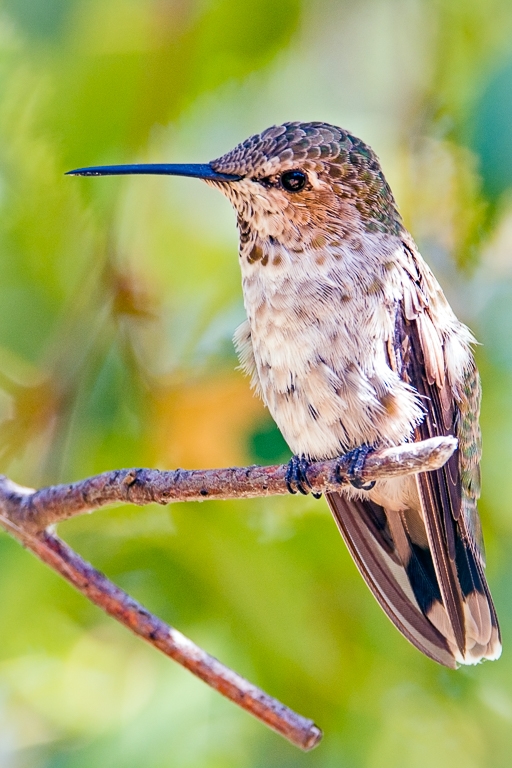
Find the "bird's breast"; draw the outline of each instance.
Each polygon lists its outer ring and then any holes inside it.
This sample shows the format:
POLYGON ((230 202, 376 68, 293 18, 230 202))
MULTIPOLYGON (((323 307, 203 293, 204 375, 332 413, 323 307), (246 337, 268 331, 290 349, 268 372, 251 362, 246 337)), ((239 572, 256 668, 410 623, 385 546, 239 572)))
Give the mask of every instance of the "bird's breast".
POLYGON ((368 280, 360 281, 326 265, 323 269, 310 270, 307 264, 296 263, 287 268, 273 268, 271 260, 265 266, 254 264, 243 273, 244 300, 248 319, 254 367, 264 401, 293 452, 315 458, 335 456, 348 449, 363 444, 396 443, 408 438, 415 424, 421 417, 421 409, 414 394, 389 366, 386 342, 393 334, 395 303, 393 296, 387 296, 379 277, 379 291, 368 291, 368 280))

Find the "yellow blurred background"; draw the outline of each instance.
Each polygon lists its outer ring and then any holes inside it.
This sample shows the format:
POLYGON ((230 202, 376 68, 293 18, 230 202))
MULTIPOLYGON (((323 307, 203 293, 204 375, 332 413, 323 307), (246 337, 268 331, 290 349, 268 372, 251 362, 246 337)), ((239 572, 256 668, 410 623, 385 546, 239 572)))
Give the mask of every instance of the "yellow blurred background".
POLYGON ((164 768, 293 768, 303 766, 366 768, 509 768, 512 749, 512 116, 512 6, 509 0, 144 0, 2 0, 0 12, 0 470, 26 486, 55 483, 122 466, 203 467, 287 460, 286 446, 237 367, 230 336, 243 317, 235 221, 228 202, 197 180, 148 177, 90 179, 65 177, 63 172, 79 166, 128 162, 208 162, 251 134, 284 120, 321 120, 346 127, 376 149, 405 219, 460 317, 472 327, 482 344, 477 353, 484 389, 483 416, 484 443, 482 515, 488 554, 488 575, 502 623, 505 653, 500 661, 454 672, 440 668, 413 649, 386 620, 357 573, 323 502, 297 497, 164 508, 118 508, 64 523, 59 532, 83 555, 150 608, 235 669, 324 727, 325 741, 310 755, 301 753, 105 617, 6 535, 0 535, 0 768, 164 768))

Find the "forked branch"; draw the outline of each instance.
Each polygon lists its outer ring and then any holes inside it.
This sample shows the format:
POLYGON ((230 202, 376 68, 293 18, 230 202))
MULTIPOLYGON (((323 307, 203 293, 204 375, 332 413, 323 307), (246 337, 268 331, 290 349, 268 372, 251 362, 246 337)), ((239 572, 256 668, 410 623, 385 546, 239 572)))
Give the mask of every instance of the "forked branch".
MULTIPOLYGON (((238 675, 152 614, 73 551, 48 528, 58 522, 118 502, 142 505, 153 503, 167 504, 174 501, 246 498, 287 494, 286 465, 267 467, 254 466, 242 468, 164 471, 144 469, 114 470, 75 483, 34 490, 20 486, 0 475, 0 525, 104 611, 270 727, 304 750, 314 748, 323 734, 314 723, 291 710, 238 675)), ((458 445, 454 437, 441 437, 380 450, 368 455, 361 477, 364 482, 395 476, 435 470, 443 466, 458 445)), ((349 459, 341 459, 312 463, 307 470, 307 478, 313 491, 318 493, 337 489, 348 482, 349 459)))

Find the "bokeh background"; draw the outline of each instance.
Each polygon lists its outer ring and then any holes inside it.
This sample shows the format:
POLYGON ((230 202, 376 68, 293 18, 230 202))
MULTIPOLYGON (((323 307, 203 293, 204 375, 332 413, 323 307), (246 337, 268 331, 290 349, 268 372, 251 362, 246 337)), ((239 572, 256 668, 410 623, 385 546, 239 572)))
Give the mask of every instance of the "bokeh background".
POLYGON ((59 532, 82 554, 159 615, 266 690, 313 719, 326 731, 322 745, 309 755, 301 753, 111 621, 6 535, 0 533, 0 765, 4 768, 175 768, 276 768, 308 766, 364 768, 509 767, 512 738, 512 4, 506 0, 2 0, 0 12, 0 470, 26 486, 65 481, 119 466, 202 467, 284 460, 290 454, 237 367, 230 336, 243 316, 234 214, 226 200, 196 180, 149 177, 86 179, 64 177, 65 170, 89 164, 128 162, 203 162, 218 156, 249 135, 284 120, 321 120, 344 126, 370 143, 378 153, 407 223, 457 311, 482 341, 477 353, 483 379, 484 482, 481 508, 487 545, 489 578, 503 627, 504 651, 501 661, 451 673, 422 657, 392 628, 356 572, 323 501, 299 498, 115 509, 65 523, 59 532))

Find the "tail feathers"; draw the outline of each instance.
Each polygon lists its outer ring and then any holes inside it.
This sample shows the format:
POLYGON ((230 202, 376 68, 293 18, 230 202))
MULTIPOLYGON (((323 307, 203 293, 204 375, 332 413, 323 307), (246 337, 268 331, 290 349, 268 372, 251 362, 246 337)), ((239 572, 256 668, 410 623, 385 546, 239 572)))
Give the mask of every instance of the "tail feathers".
POLYGON ((350 498, 342 494, 327 494, 327 500, 340 531, 359 570, 377 600, 390 619, 410 642, 428 657, 448 667, 454 668, 459 664, 476 664, 484 658, 495 659, 502 653, 495 611, 480 563, 473 554, 470 546, 459 536, 456 541, 456 573, 459 586, 457 616, 462 616, 462 626, 455 627, 443 603, 442 593, 427 541, 412 541, 405 518, 396 513, 390 513, 369 499, 350 498))
POLYGON ((491 595, 486 581, 480 556, 475 552, 471 543, 461 533, 457 538, 455 563, 462 595, 464 615, 465 639, 465 645, 462 664, 477 664, 482 658, 497 659, 501 654, 501 642, 497 617, 491 595))

